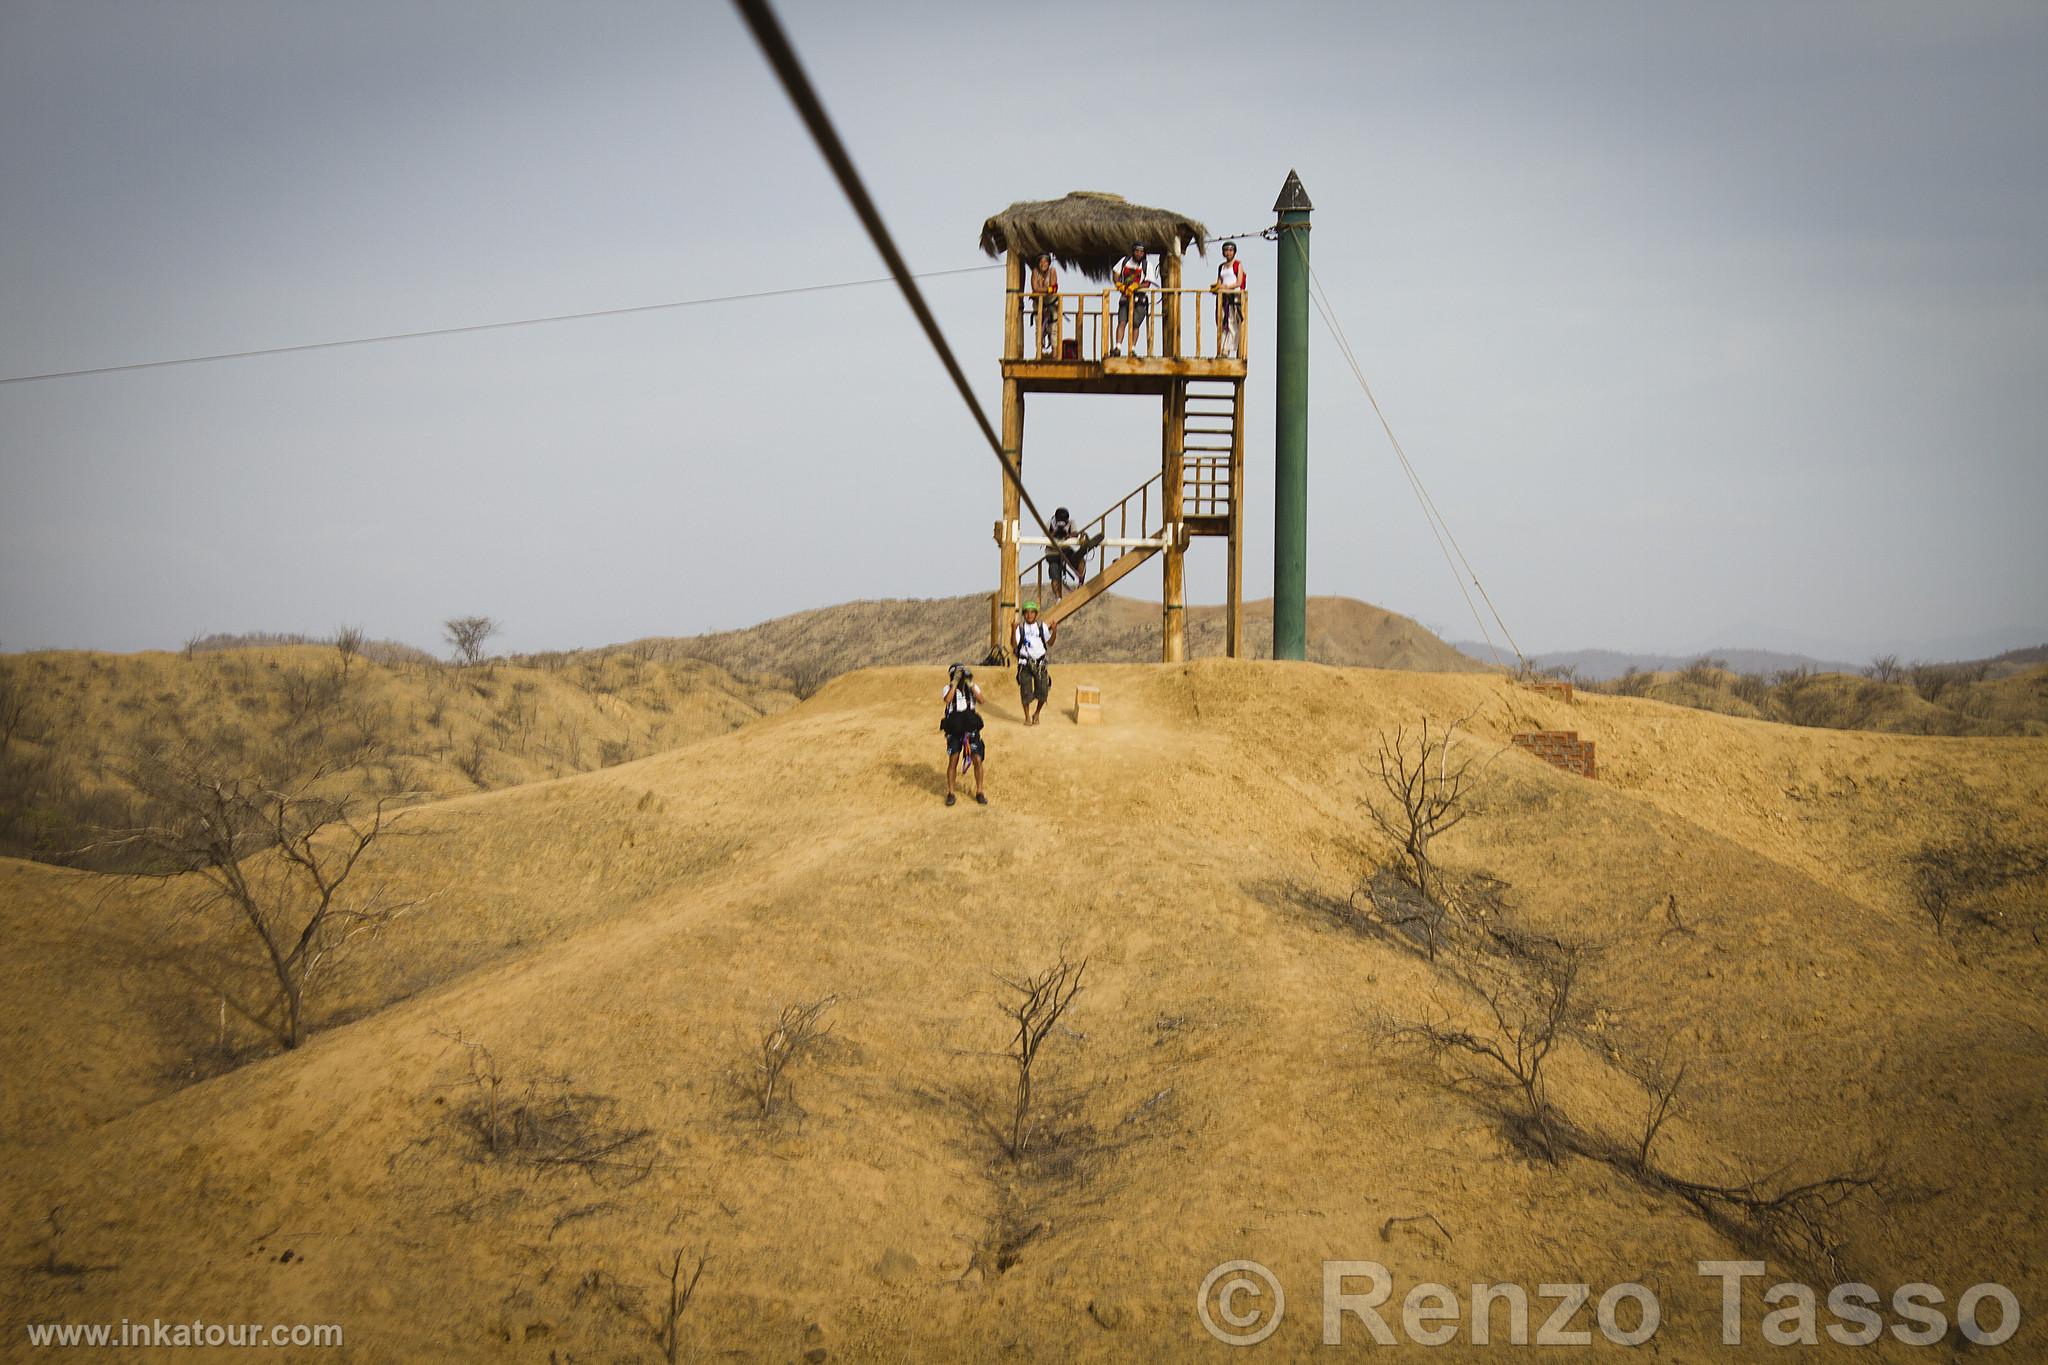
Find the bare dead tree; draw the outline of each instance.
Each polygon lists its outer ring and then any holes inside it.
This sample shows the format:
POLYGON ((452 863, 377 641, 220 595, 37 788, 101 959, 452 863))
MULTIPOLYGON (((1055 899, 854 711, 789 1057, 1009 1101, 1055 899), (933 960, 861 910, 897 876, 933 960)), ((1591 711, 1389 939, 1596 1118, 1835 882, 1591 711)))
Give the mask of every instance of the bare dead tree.
POLYGON ((1732 1185, 1696 1182, 1652 1170, 1651 1183, 1676 1193, 1709 1220, 1735 1218, 1772 1243, 1809 1264, 1823 1267, 1839 1279, 1850 1278, 1843 1257, 1843 1237, 1840 1225, 1844 1206, 1860 1200, 1876 1201, 1880 1207, 1889 1203, 1894 1192, 1888 1164, 1881 1154, 1860 1162, 1850 1169, 1807 1180, 1789 1179, 1783 1171, 1756 1176, 1732 1185))
POLYGON ((500 630, 500 623, 488 616, 466 616, 448 619, 444 623, 444 633, 447 640, 456 651, 458 662, 466 667, 475 665, 482 661, 485 642, 500 630))
POLYGON ((654 1130, 622 1119, 618 1103, 612 1097, 578 1090, 569 1076, 542 1072, 523 1073, 516 1089, 493 1049, 457 1031, 436 1031, 463 1051, 462 1067, 448 1085, 473 1092, 473 1099, 451 1110, 457 1122, 475 1138, 477 1156, 493 1161, 501 1160, 547 1172, 580 1171, 596 1183, 636 1183, 652 1171, 653 1159, 642 1153, 654 1130))
POLYGON ((1007 1153, 1013 1161, 1022 1157, 1027 1145, 1034 1079, 1034 1068, 1045 1040, 1067 1011, 1080 989, 1088 959, 1071 964, 1063 952, 1055 964, 1035 974, 1014 977, 997 976, 998 980, 1018 997, 1001 1006, 1016 1029, 1005 1054, 1016 1068, 1015 1100, 1007 1142, 1007 1153))
POLYGON ((793 1003, 784 1007, 777 1021, 761 1037, 752 1080, 752 1090, 760 1118, 765 1120, 771 1117, 778 1103, 792 1099, 794 1092, 785 1078, 786 1070, 831 1030, 823 1018, 837 1003, 837 996, 829 994, 814 1001, 793 1003))
POLYGON ((482 1043, 470 1040, 458 1032, 443 1035, 465 1050, 467 1074, 462 1083, 474 1087, 478 1092, 478 1129, 486 1151, 494 1156, 501 1152, 501 1094, 505 1078, 491 1049, 482 1043))
POLYGON ((345 680, 352 665, 360 654, 365 640, 365 631, 359 626, 344 624, 337 629, 332 642, 338 656, 341 675, 345 680))
POLYGON ((1674 1058, 1676 1035, 1665 1040, 1656 1057, 1641 1056, 1625 1059, 1622 1067, 1643 1086, 1647 1096, 1646 1111, 1637 1135, 1635 1158, 1638 1169, 1648 1170, 1653 1144, 1668 1120, 1681 1110, 1679 1097, 1691 1064, 1691 1058, 1674 1058))
POLYGON ((1434 1054, 1462 1053, 1488 1065, 1490 1083, 1509 1086, 1520 1097, 1522 1126, 1548 1161, 1556 1162, 1559 1154, 1555 1114, 1549 1100, 1544 1075, 1545 1064, 1566 1028, 1580 961, 1579 953, 1569 951, 1537 974, 1534 989, 1524 990, 1506 975, 1475 981, 1474 989, 1491 1016, 1491 1024, 1476 1031, 1454 1027, 1449 1020, 1389 1024, 1381 1031, 1388 1039, 1418 1039, 1434 1054))
POLYGON ((364 758, 358 753, 307 760, 288 750, 283 761, 296 770, 271 775, 241 770, 196 749, 163 747, 139 754, 123 772, 152 813, 151 822, 103 841, 96 848, 124 846, 143 852, 152 865, 148 876, 196 875, 207 903, 227 906, 261 952, 272 979, 273 1011, 268 1026, 287 1050, 304 1041, 307 990, 356 943, 377 933, 418 904, 345 894, 365 854, 389 831, 394 796, 360 799, 335 785, 364 758))
POLYGON ((1453 763, 1450 758, 1452 740, 1462 719, 1434 738, 1426 716, 1417 735, 1400 726, 1390 738, 1383 730, 1378 736, 1377 779, 1391 806, 1369 799, 1365 806, 1374 824, 1398 846, 1406 862, 1404 875, 1422 895, 1440 904, 1441 884, 1431 853, 1432 841, 1460 823, 1468 813, 1467 795, 1475 776, 1471 756, 1453 763))
POLYGON ((1899 679, 1905 670, 1897 654, 1885 654, 1873 658, 1864 672, 1865 676, 1871 678, 1880 683, 1890 683, 1899 679))
POLYGON ((684 1252, 679 1247, 673 1253, 665 1272, 668 1282, 667 1304, 662 1323, 656 1332, 657 1343, 662 1349, 665 1361, 672 1365, 679 1359, 679 1324, 708 1262, 708 1257, 700 1255, 690 1276, 685 1281, 681 1274, 684 1262, 684 1252))

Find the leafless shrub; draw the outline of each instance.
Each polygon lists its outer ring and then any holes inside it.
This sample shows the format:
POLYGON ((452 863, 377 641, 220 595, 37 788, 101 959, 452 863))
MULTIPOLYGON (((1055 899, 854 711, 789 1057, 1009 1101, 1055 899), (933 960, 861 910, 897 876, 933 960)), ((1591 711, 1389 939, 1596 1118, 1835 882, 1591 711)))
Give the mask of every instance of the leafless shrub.
POLYGON ((1692 1059, 1674 1057, 1675 1035, 1667 1040, 1654 1058, 1641 1055, 1628 1058, 1623 1063, 1624 1069, 1642 1085, 1647 1096, 1646 1111, 1636 1139, 1635 1160, 1638 1168, 1648 1170, 1654 1142, 1668 1120, 1681 1110, 1679 1099, 1692 1059))
POLYGON ((786 1070, 831 1031, 824 1018, 837 1003, 836 995, 827 995, 813 1001, 792 1003, 784 1007, 776 1022, 762 1034, 748 1087, 760 1118, 765 1121, 773 1117, 778 1105, 794 1103, 793 1090, 785 1078, 786 1070))
POLYGON ((1770 684, 1760 672, 1746 672, 1736 675, 1729 688, 1737 698, 1760 710, 1764 709, 1770 697, 1770 684))
POLYGON ((500 623, 488 616, 466 616, 448 619, 444 623, 444 636, 456 652, 458 662, 465 667, 477 665, 484 657, 483 648, 488 639, 500 631, 500 623))
MULTIPOLYGON (((1981 819, 1954 836, 1925 844, 1907 859, 1914 878, 1916 898, 1939 934, 1947 938, 1960 910, 1968 915, 1968 923, 1987 928, 2005 927, 2006 917, 1983 905, 1983 900, 2006 887, 2048 877, 2048 846, 2018 844, 2000 836, 1981 819)), ((2042 926, 2038 923, 2026 926, 2038 943, 2042 926)))
POLYGON ((1422 944, 1432 962, 1454 926, 1442 905, 1417 890, 1408 877, 1381 867, 1365 878, 1349 897, 1347 919, 1362 920, 1364 924, 1352 923, 1351 927, 1358 928, 1370 925, 1392 930, 1422 944))
POLYGON ((665 1272, 668 1283, 667 1303, 662 1322, 655 1335, 665 1361, 672 1365, 679 1359, 680 1323, 708 1262, 708 1257, 700 1255, 687 1281, 683 1277, 684 1251, 678 1247, 673 1253, 665 1272))
POLYGON ((454 755, 452 761, 459 770, 481 789, 486 786, 486 763, 488 752, 483 732, 479 731, 472 734, 468 749, 454 755))
POLYGON ((95 1268, 67 1259, 63 1253, 63 1244, 66 1228, 63 1218, 64 1205, 59 1204, 51 1207, 43 1220, 39 1237, 44 1252, 35 1266, 35 1270, 49 1277, 73 1277, 85 1274, 95 1268))
POLYGON ((361 627, 344 624, 337 629, 332 642, 338 656, 341 675, 346 678, 353 663, 362 651, 366 635, 361 627))
POLYGON ((469 1114, 487 1153, 495 1157, 499 1153, 503 1127, 501 1119, 502 1093, 505 1078, 491 1049, 481 1043, 466 1039, 459 1031, 446 1036, 464 1050, 468 1072, 462 1083, 474 1088, 477 1093, 476 1107, 469 1114))
POLYGON ((1863 671, 1864 675, 1880 683, 1889 684, 1899 679, 1904 670, 1899 657, 1895 654, 1884 654, 1874 658, 1863 671))
POLYGON ((304 1003, 308 988, 355 944, 376 934, 419 903, 350 895, 347 884, 364 856, 388 831, 393 795, 369 799, 333 792, 335 779, 360 766, 361 755, 317 759, 300 768, 297 753, 285 752, 283 772, 242 769, 197 748, 164 746, 139 753, 122 774, 146 802, 151 822, 107 837, 98 846, 140 849, 153 865, 149 875, 195 874, 209 904, 226 906, 267 963, 274 999, 261 1015, 282 1046, 293 1049, 304 1039, 304 1003))
POLYGON ((319 723, 342 696, 342 680, 339 674, 289 669, 281 672, 278 678, 279 694, 283 707, 283 724, 288 729, 302 729, 319 723))
POLYGON ((1660 945, 1671 936, 1696 937, 1696 931, 1684 922, 1675 893, 1667 893, 1666 901, 1664 909, 1665 927, 1659 934, 1658 941, 1660 945))
POLYGON ((808 700, 836 675, 827 659, 820 657, 810 657, 798 661, 789 668, 789 684, 791 692, 800 700, 808 700))
POLYGON ((1710 688, 1717 685, 1720 674, 1728 671, 1728 660, 1701 655, 1689 662, 1680 673, 1680 680, 1691 685, 1710 688))
POLYGON ((1035 974, 996 978, 1017 997, 1003 1004, 1004 1013, 1013 1021, 1016 1029, 1005 1054, 1014 1065, 1016 1078, 1014 1103, 1006 1141, 1006 1152, 1013 1161, 1021 1159, 1032 1135, 1031 1120, 1035 1065, 1047 1036, 1068 1010, 1079 991, 1088 959, 1071 964, 1063 952, 1055 964, 1035 974))
POLYGON ((1554 1114, 1544 1081, 1544 1067, 1566 1027, 1581 959, 1575 951, 1538 975, 1530 990, 1503 973, 1474 981, 1474 989, 1492 1021, 1476 1031, 1455 1027, 1448 1016, 1435 1021, 1389 1023, 1380 1030, 1389 1041, 1418 1040, 1438 1059, 1455 1052, 1482 1063, 1482 1074, 1474 1079, 1487 1086, 1504 1086, 1517 1095, 1521 1109, 1516 1121, 1522 1135, 1554 1164, 1560 1155, 1554 1114))
POLYGON ((648 1174, 653 1163, 638 1152, 652 1135, 652 1129, 619 1121, 613 1098, 576 1090, 568 1077, 542 1074, 526 1078, 515 1090, 492 1049, 457 1032, 442 1034, 463 1051, 463 1069, 452 1085, 471 1091, 471 1099, 454 1111, 457 1120, 475 1139, 477 1155, 487 1161, 503 1160, 542 1170, 580 1170, 594 1181, 634 1183, 648 1174))
POLYGON ((1369 798, 1365 805, 1372 822, 1399 848, 1406 861, 1406 876, 1417 891, 1433 903, 1442 905, 1440 880, 1430 852, 1432 841, 1460 823, 1467 814, 1468 789, 1476 777, 1470 756, 1450 762, 1451 744, 1460 721, 1433 739, 1426 716, 1417 735, 1400 726, 1390 738, 1384 731, 1378 735, 1377 778, 1391 806, 1369 798))
POLYGON ((1844 1260, 1840 1218, 1845 1206, 1858 1200, 1888 1205, 1895 1194, 1887 1162, 1879 1155, 1845 1170, 1808 1180, 1791 1179, 1784 1170, 1752 1177, 1731 1185, 1695 1182, 1652 1170, 1647 1173, 1651 1184, 1673 1191, 1712 1222, 1735 1221, 1763 1240, 1805 1263, 1824 1268, 1840 1281, 1851 1277, 1844 1260))
POLYGON ((1645 671, 1631 664, 1620 677, 1613 680, 1607 687, 1612 694, 1625 697, 1640 698, 1647 696, 1655 679, 1654 673, 1645 671))

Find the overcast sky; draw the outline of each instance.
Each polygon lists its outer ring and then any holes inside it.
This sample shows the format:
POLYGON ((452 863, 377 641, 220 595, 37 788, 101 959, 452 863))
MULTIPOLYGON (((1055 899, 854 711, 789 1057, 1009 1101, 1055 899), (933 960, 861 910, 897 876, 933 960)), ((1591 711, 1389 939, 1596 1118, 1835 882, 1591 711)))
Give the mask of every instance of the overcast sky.
MULTIPOLYGON (((1944 3, 1098 5, 783 4, 783 21, 915 268, 976 266, 979 223, 1012 201, 1098 188, 1195 216, 1220 233, 1263 227, 1291 166, 1315 199, 1314 263, 1395 429, 1524 649, 1788 645, 1853 659, 1882 648, 1947 656, 2048 639, 2048 80, 2048 6, 1944 3)), ((496 615, 513 650, 698 632, 858 597, 933 597, 994 587, 997 467, 897 295, 873 287, 477 334, 0 387, 0 647, 164 648, 205 631, 366 629, 437 648, 442 617, 496 615)), ((725 3, 245 3, 0 0, 0 377, 873 277, 880 264, 735 14, 725 3)), ((1463 639, 1476 629, 1363 398, 1318 322, 1312 333, 1310 591, 1363 597, 1463 639)), ((1140 399, 1067 397, 1033 404, 1025 460, 1034 497, 1090 516, 1157 470, 1157 412, 1140 399)), ((999 401, 1000 272, 930 281, 931 299, 992 413, 999 401)), ((1271 591, 1272 375, 1256 331, 1249 389, 1248 596, 1271 591)), ((1197 542, 1191 593, 1221 598, 1221 542, 1197 542)), ((1255 291, 1273 283, 1273 247, 1245 244, 1255 291)))

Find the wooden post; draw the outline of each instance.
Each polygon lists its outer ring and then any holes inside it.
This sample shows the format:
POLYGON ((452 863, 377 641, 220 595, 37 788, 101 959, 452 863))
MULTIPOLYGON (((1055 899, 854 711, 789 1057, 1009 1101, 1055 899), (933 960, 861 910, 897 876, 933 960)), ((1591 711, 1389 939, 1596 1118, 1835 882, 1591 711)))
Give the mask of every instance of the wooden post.
POLYGON ((1004 322, 1004 341, 1003 358, 1018 359, 1022 357, 1023 325, 1023 293, 1025 285, 1025 268, 1021 255, 1013 250, 1006 256, 1006 308, 1004 322))
MULTIPOLYGON (((1227 591, 1226 654, 1232 658, 1242 657, 1242 598, 1244 465, 1243 448, 1243 380, 1233 383, 1232 447, 1229 480, 1230 503, 1227 543, 1227 591)), ((1243 322, 1240 318, 1240 338, 1243 334, 1243 322)))
POLYGON ((1162 480, 1163 532, 1168 541, 1164 552, 1162 604, 1162 662, 1173 663, 1185 660, 1184 552, 1187 541, 1182 534, 1184 453, 1182 447, 1186 399, 1186 381, 1174 381, 1163 402, 1163 476, 1162 480))
MULTIPOLYGON (((990 649, 991 655, 1008 660, 1020 603, 1019 582, 1019 556, 1016 538, 1020 531, 1021 502, 1017 488, 1001 472, 1003 518, 999 532, 999 582, 990 649)), ((1025 281, 1022 254, 1011 250, 1006 260, 1007 298, 1004 337, 1004 356, 1009 359, 1021 359, 1023 340, 1021 295, 1025 281)), ((1024 415, 1024 396, 1018 380, 1006 378, 1003 384, 1001 419, 1001 442, 1021 476, 1024 415)))
POLYGON ((1161 281, 1164 294, 1164 333, 1162 354, 1169 358, 1179 358, 1181 354, 1181 299, 1179 291, 1181 282, 1181 266, 1180 243, 1176 240, 1170 240, 1162 251, 1161 281))

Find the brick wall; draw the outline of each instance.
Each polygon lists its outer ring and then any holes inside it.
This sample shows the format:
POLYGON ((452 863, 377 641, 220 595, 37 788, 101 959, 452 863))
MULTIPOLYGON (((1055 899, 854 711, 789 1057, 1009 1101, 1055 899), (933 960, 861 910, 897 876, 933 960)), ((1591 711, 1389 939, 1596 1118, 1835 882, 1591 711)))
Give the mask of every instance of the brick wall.
POLYGON ((1530 690, 1556 697, 1569 704, 1574 703, 1574 684, 1564 680, 1534 680, 1525 682, 1521 685, 1530 690))
POLYGON ((1590 778, 1597 777, 1594 741, 1581 741, 1574 731, 1542 731, 1515 734, 1513 744, 1558 768, 1590 778))

